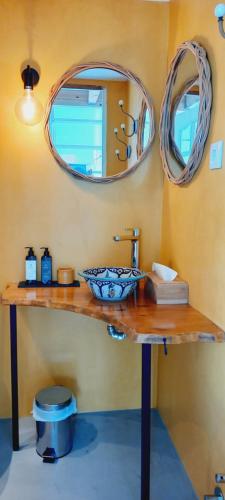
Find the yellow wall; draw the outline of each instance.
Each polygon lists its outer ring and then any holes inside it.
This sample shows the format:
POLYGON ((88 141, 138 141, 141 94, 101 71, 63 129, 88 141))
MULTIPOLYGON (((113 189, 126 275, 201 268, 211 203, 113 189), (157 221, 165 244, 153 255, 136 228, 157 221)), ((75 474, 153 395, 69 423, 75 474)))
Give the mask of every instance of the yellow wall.
MULTIPOLYGON (((8 282, 23 278, 24 268, 25 245, 33 245, 40 256, 39 246, 48 245, 52 253, 55 271, 58 265, 73 265, 77 269, 94 264, 130 264, 130 243, 115 244, 111 236, 128 226, 141 226, 143 233, 141 244, 141 267, 148 269, 152 260, 158 258, 160 242, 160 224, 162 193, 162 177, 158 152, 158 140, 156 140, 151 153, 135 174, 117 183, 109 185, 95 185, 79 181, 69 175, 57 165, 50 153, 43 134, 43 123, 32 128, 19 124, 14 113, 15 102, 22 94, 20 67, 25 60, 35 61, 41 66, 41 78, 35 93, 45 103, 51 86, 72 64, 88 61, 105 59, 124 65, 139 75, 149 90, 157 110, 163 94, 163 82, 166 70, 166 53, 168 6, 133 0, 63 0, 39 1, 21 0, 3 1, 0 5, 0 47, 1 67, 0 90, 1 99, 0 114, 0 211, 1 215, 0 236, 0 284, 1 288, 8 282)), ((21 415, 30 412, 33 394, 45 385, 57 382, 66 383, 77 391, 79 410, 140 407, 140 347, 130 343, 118 344, 107 337, 105 325, 100 322, 65 312, 29 309, 19 311, 19 366, 21 401, 21 415)), ((10 411, 10 390, 8 312, 5 308, 1 313, 0 386, 0 401, 1 415, 8 415, 10 411)))
POLYGON ((115 153, 115 149, 120 149, 120 155, 123 159, 125 155, 124 151, 125 147, 119 143, 114 133, 114 127, 118 128, 118 136, 123 139, 122 130, 121 132, 120 125, 122 121, 127 123, 127 121, 120 109, 118 102, 120 99, 124 100, 125 106, 128 98, 128 81, 110 81, 108 82, 103 82, 107 90, 107 124, 106 161, 106 175, 115 175, 127 169, 127 161, 121 162, 117 157, 115 153))
MULTIPOLYGON (((218 171, 209 171, 209 151, 210 143, 225 138, 225 120, 224 116, 225 102, 224 82, 225 78, 224 60, 225 54, 225 42, 219 34, 216 20, 214 14, 215 0, 174 0, 171 5, 170 26, 169 59, 173 57, 180 42, 189 39, 196 39, 206 48, 212 68, 214 97, 211 130, 200 169, 190 184, 184 187, 177 187, 165 181, 164 192, 162 258, 165 262, 175 267, 183 278, 188 280, 190 287, 190 303, 225 329, 224 291, 225 287, 225 195, 225 168, 218 171)), ((215 472, 224 471, 225 457, 225 394, 224 389, 225 367, 225 345, 196 345, 170 347, 167 360, 160 351, 159 371, 158 402, 161 413, 170 430, 173 439, 201 499, 206 492, 213 492, 215 472)))

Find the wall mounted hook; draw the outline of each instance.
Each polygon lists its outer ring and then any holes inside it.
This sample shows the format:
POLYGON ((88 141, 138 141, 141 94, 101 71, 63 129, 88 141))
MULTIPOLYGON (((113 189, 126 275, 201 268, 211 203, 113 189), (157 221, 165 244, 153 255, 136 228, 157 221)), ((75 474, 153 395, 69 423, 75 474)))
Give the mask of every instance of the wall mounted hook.
POLYGON ((117 157, 119 161, 127 161, 131 156, 132 150, 131 145, 127 145, 126 142, 121 139, 118 135, 118 129, 116 128, 114 128, 114 133, 117 139, 125 148, 125 154, 126 152, 125 158, 121 158, 120 155, 120 150, 118 149, 115 150, 115 154, 117 157))
POLYGON ((115 150, 115 153, 119 161, 123 161, 124 162, 131 157, 131 146, 129 145, 127 146, 126 147, 126 154, 125 158, 122 158, 120 155, 120 150, 118 149, 115 150))
POLYGON ((119 106, 122 112, 131 119, 132 123, 132 129, 130 134, 128 133, 126 133, 126 125, 123 123, 122 122, 120 126, 123 132, 126 137, 131 137, 135 134, 137 134, 138 126, 138 120, 135 120, 135 119, 129 112, 125 111, 123 107, 124 106, 124 102, 122 99, 118 101, 119 106))

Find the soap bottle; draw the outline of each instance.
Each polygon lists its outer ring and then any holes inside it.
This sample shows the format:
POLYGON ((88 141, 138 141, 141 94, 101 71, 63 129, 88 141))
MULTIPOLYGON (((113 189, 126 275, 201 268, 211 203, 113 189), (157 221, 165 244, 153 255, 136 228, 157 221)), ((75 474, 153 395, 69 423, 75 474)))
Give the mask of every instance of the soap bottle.
POLYGON ((41 249, 44 249, 44 252, 41 258, 41 282, 44 284, 50 284, 52 280, 52 258, 49 252, 49 251, 48 247, 41 247, 41 249))
POLYGON ((31 284, 37 280, 37 259, 34 253, 33 248, 28 246, 29 247, 24 247, 28 249, 29 249, 28 253, 26 257, 25 264, 25 278, 27 282, 31 284))

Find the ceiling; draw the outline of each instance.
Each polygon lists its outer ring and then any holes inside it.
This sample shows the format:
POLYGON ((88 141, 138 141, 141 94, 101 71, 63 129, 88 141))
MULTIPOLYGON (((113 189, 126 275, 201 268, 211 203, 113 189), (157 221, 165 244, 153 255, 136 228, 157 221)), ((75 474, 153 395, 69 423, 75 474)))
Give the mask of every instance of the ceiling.
POLYGON ((125 82, 128 78, 120 72, 105 68, 95 68, 91 69, 88 69, 83 71, 76 75, 76 79, 80 79, 103 80, 116 80, 121 81, 125 80, 125 82))

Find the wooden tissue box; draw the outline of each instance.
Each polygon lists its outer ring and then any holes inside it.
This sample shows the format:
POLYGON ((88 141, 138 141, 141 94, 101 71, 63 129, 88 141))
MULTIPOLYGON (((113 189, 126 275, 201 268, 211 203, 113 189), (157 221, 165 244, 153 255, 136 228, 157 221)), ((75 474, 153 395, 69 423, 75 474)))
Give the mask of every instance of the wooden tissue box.
POLYGON ((188 283, 177 276, 173 281, 164 281, 160 278, 159 278, 155 272, 148 272, 147 275, 147 280, 146 284, 147 292, 151 297, 153 301, 157 304, 184 304, 188 303, 189 295, 189 290, 188 283))

